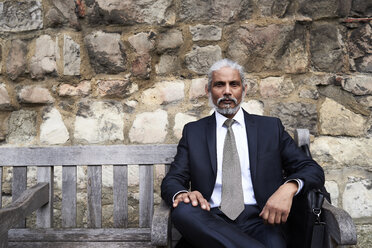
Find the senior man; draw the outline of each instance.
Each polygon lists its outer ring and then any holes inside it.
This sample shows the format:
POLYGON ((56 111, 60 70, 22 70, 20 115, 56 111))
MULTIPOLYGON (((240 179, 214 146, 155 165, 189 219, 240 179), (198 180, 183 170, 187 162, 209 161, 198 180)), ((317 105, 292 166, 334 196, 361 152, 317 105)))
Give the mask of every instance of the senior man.
POLYGON ((217 62, 210 68, 206 90, 210 103, 216 109, 212 115, 185 125, 182 136, 177 148, 177 153, 161 186, 162 197, 172 208, 172 221, 183 237, 177 247, 226 247, 230 248, 241 247, 287 247, 281 224, 286 222, 291 208, 293 197, 298 194, 302 194, 313 188, 320 188, 324 183, 324 173, 321 167, 299 149, 284 128, 280 120, 276 118, 253 115, 246 112, 240 106, 247 90, 242 66, 230 60, 224 59, 217 62))

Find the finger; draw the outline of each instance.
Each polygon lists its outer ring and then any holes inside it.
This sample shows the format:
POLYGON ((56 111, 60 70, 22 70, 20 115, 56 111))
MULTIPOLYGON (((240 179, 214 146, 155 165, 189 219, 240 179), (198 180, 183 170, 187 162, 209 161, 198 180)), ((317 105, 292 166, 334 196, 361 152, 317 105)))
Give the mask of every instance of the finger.
POLYGON ((193 206, 197 206, 198 205, 198 201, 196 196, 195 193, 191 192, 188 194, 188 196, 193 206))
POLYGON ((280 224, 282 220, 282 217, 283 215, 279 213, 276 213, 275 218, 275 224, 280 224))
POLYGON ((289 215, 289 213, 284 213, 286 214, 282 214, 282 223, 286 223, 289 215))
POLYGON ((200 194, 197 194, 196 196, 198 201, 200 204, 202 209, 207 210, 208 208, 208 203, 204 197, 200 194))
POLYGON ((275 211, 271 211, 269 214, 268 218, 267 219, 268 223, 272 225, 275 224, 276 213, 275 211))

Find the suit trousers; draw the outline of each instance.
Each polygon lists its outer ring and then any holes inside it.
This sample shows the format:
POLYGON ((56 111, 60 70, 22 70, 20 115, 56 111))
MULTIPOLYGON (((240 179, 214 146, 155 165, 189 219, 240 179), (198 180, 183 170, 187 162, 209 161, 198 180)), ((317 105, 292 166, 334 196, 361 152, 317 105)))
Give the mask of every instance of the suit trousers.
POLYGON ((264 224, 263 220, 259 216, 260 211, 257 205, 245 205, 244 211, 240 214, 236 220, 232 221, 221 212, 219 208, 213 208, 209 211, 201 209, 200 206, 194 207, 190 204, 182 203, 173 209, 171 215, 173 224, 182 235, 182 238, 176 247, 210 248, 259 248, 266 247, 285 248, 286 244, 283 231, 280 225, 273 226, 273 225, 264 224))

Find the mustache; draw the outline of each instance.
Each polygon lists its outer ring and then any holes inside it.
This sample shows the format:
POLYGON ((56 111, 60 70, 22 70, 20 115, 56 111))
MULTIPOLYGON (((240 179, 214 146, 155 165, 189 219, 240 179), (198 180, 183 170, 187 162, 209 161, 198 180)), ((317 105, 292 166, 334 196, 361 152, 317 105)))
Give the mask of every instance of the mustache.
POLYGON ((234 97, 222 97, 217 100, 217 105, 219 105, 221 101, 226 101, 224 100, 228 101, 226 100, 233 101, 236 105, 237 103, 237 99, 234 97))

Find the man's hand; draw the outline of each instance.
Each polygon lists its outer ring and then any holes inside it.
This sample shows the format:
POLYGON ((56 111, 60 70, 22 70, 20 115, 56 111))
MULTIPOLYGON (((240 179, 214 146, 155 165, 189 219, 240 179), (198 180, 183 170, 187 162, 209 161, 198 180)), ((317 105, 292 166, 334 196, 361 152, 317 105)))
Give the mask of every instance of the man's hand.
POLYGON ((191 192, 183 192, 176 195, 173 205, 174 208, 177 207, 180 202, 189 203, 191 202, 192 206, 196 207, 199 204, 202 209, 209 211, 210 209, 210 205, 208 202, 202 195, 199 191, 193 191, 191 192))
POLYGON ((292 203, 293 198, 297 191, 298 185, 296 181, 290 181, 280 186, 280 187, 268 200, 259 216, 263 218, 264 221, 270 224, 280 224, 286 222, 289 214, 292 203))

